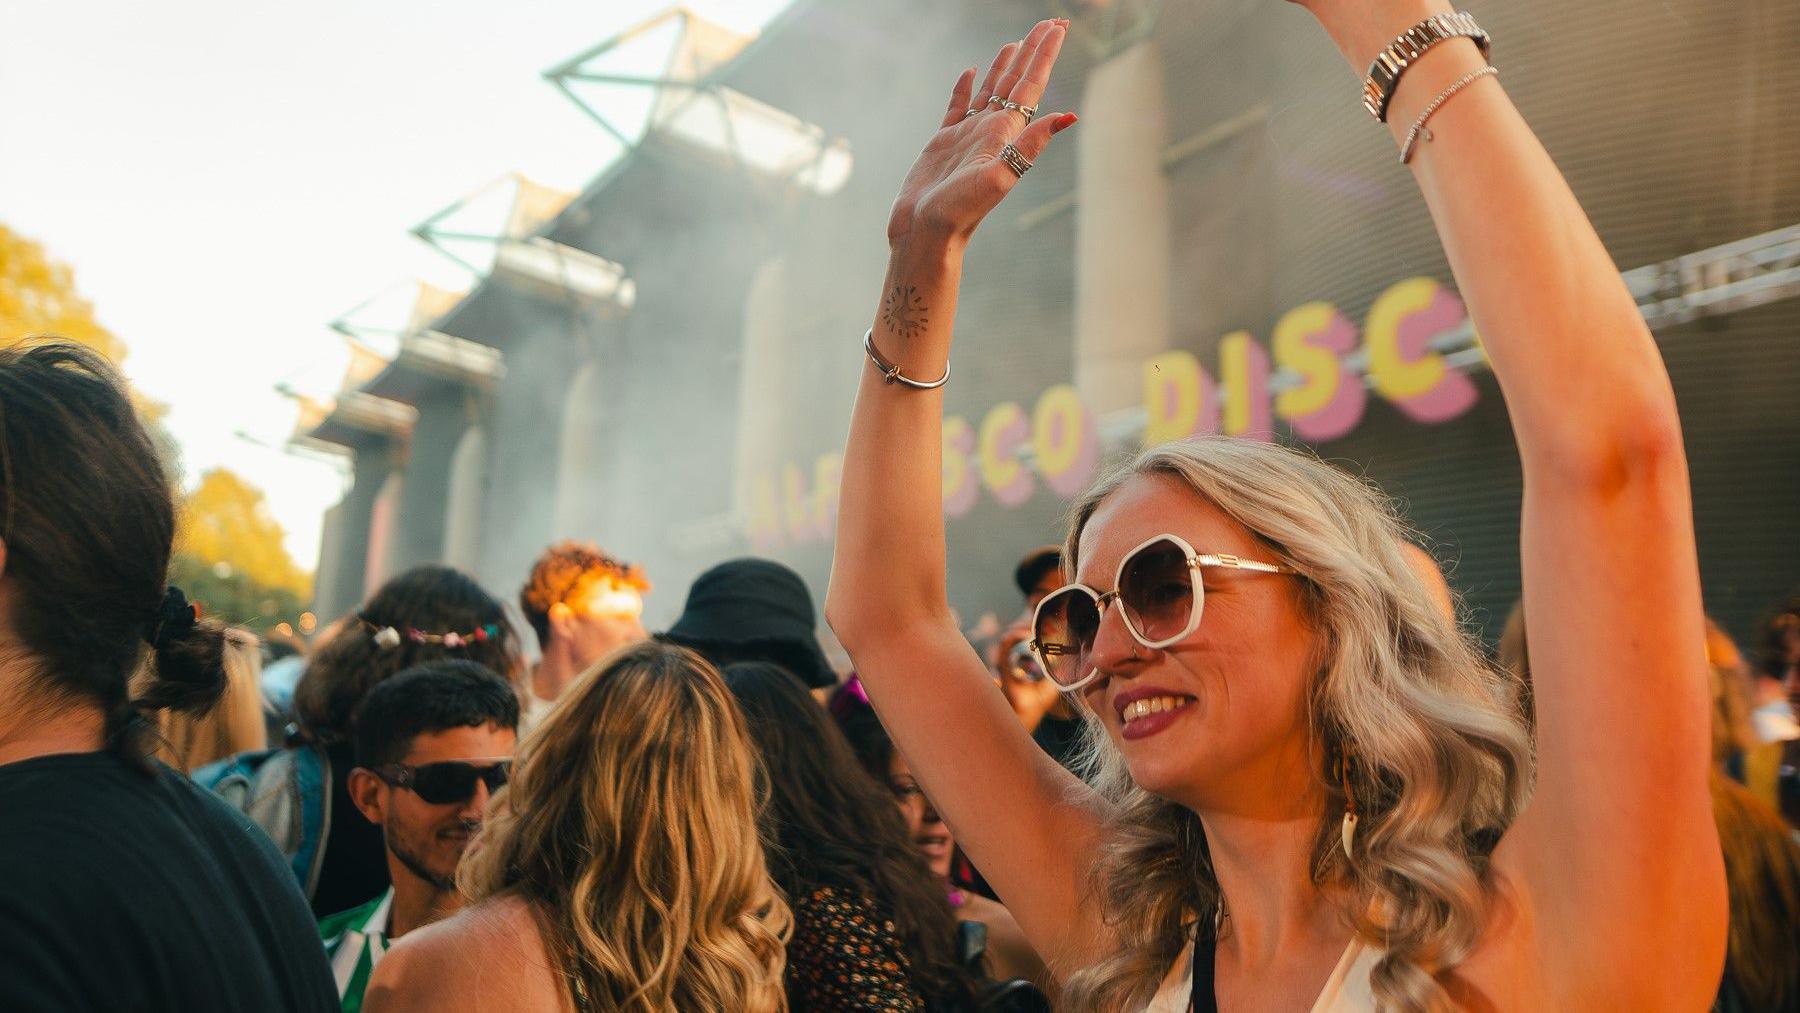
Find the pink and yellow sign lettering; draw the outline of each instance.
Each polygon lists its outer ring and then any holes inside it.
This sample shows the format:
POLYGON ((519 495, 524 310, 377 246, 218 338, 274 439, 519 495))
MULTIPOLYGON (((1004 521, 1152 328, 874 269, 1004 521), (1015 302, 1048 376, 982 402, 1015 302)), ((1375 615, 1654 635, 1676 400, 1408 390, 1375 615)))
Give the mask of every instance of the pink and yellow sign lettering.
MULTIPOLYGON (((1218 433, 1263 441, 1274 438, 1278 421, 1304 442, 1325 442, 1346 436, 1363 420, 1370 388, 1415 422, 1433 424, 1449 421, 1472 409, 1479 395, 1474 381, 1431 345, 1467 325, 1463 304, 1455 293, 1430 278, 1414 277, 1389 286, 1371 304, 1361 329, 1330 302, 1316 301, 1293 308, 1278 318, 1266 346, 1246 330, 1224 335, 1217 343, 1217 380, 1191 351, 1165 350, 1144 363, 1143 445, 1218 433)), ((945 418, 942 433, 943 510, 948 518, 965 516, 985 495, 1002 507, 1017 508, 1047 490, 1058 499, 1071 499, 1093 479, 1102 453, 1098 421, 1071 384, 1063 383, 1044 390, 1029 409, 1012 400, 991 407, 975 425, 959 415, 945 418)), ((835 525, 841 454, 820 455, 807 466, 794 461, 752 479, 747 533, 758 550, 829 540, 835 525)))
POLYGON ((1100 445, 1094 417, 1082 403, 1073 385, 1061 384, 1047 389, 1038 399, 1033 414, 1033 449, 1036 469, 1056 495, 1065 499, 1072 497, 1089 483, 1099 463, 1100 445))
POLYGON ((1275 359, 1281 369, 1300 378, 1298 384, 1277 394, 1274 408, 1299 438, 1312 442, 1330 441, 1346 434, 1360 422, 1366 403, 1366 390, 1359 376, 1347 367, 1342 359, 1356 348, 1357 328, 1330 303, 1310 302, 1287 312, 1275 325, 1272 338, 1275 359))
POLYGON ((1473 406, 1479 394, 1471 378, 1450 367, 1442 355, 1428 349, 1431 340, 1462 325, 1465 315, 1462 303, 1456 294, 1427 278, 1412 278, 1392 286, 1377 299, 1369 311, 1365 337, 1369 355, 1368 373, 1376 390, 1416 421, 1435 424, 1461 415, 1473 406))

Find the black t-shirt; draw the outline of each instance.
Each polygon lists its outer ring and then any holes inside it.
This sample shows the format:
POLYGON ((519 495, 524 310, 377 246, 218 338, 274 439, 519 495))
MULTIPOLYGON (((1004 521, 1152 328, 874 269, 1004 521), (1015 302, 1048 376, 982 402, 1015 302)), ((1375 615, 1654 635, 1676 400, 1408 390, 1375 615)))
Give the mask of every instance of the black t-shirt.
POLYGON ((382 829, 362 815, 351 800, 347 785, 349 775, 355 766, 353 743, 335 742, 325 747, 330 766, 329 807, 329 825, 319 877, 312 898, 311 909, 319 919, 362 905, 385 892, 391 884, 382 829))
POLYGON ((0 1007, 12 1013, 258 1011, 330 1011, 339 1008, 335 986, 314 921, 287 865, 260 828, 166 766, 147 774, 111 752, 52 755, 0 765, 0 985, 0 1007))

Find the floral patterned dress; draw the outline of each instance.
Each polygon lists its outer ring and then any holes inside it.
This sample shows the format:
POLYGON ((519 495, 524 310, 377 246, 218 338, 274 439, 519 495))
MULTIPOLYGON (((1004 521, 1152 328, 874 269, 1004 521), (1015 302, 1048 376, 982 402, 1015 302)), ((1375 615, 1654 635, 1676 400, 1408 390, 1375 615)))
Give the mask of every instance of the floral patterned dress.
POLYGON ((909 960, 894 924, 867 895, 823 885, 793 902, 794 930, 787 951, 786 985, 791 1009, 797 1013, 804 1011, 926 1011, 927 1003, 911 982, 909 960))

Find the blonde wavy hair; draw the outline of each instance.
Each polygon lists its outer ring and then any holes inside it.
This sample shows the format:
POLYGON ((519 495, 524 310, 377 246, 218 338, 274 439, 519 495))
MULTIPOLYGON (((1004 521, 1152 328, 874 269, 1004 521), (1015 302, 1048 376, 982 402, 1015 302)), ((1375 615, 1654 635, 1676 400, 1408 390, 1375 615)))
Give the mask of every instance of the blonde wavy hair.
MULTIPOLYGON (((1304 452, 1246 440, 1207 438, 1150 448, 1101 480, 1076 503, 1064 557, 1074 572, 1083 528, 1101 503, 1137 476, 1164 476, 1179 480, 1260 538, 1276 558, 1298 568, 1302 618, 1319 639, 1319 656, 1306 699, 1323 806, 1312 850, 1313 879, 1340 904, 1342 917, 1363 941, 1386 952, 1371 972, 1371 988, 1382 1009, 1417 1011, 1453 1008, 1442 978, 1468 957, 1479 940, 1491 894, 1486 858, 1527 797, 1532 760, 1529 732, 1517 708, 1516 681, 1486 662, 1477 642, 1446 617, 1405 557, 1406 530, 1389 500, 1370 485, 1304 452), (1345 801, 1343 782, 1331 774, 1345 756, 1359 816, 1354 861, 1346 858, 1338 841, 1345 801)), ((1091 886, 1121 944, 1118 953, 1071 976, 1064 997, 1077 1009, 1142 1008, 1193 934, 1195 923, 1227 916, 1198 814, 1138 788, 1099 722, 1088 713, 1085 740, 1099 790, 1117 805, 1091 886)))
POLYGON ((579 678, 541 726, 521 746, 510 785, 497 797, 484 831, 459 868, 459 887, 474 900, 506 895, 524 899, 537 918, 542 941, 568 987, 591 1008, 643 1013, 698 1009, 784 1010, 783 969, 792 915, 768 875, 759 825, 766 787, 742 718, 717 670, 683 648, 649 641, 619 651, 579 678))

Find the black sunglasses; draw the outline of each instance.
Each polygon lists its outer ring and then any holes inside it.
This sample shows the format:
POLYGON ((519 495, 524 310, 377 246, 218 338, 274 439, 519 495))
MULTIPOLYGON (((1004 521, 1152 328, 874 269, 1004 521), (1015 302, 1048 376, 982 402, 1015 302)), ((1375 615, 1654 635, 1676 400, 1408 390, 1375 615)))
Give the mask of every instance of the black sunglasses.
POLYGON ((477 782, 484 783, 491 794, 508 783, 512 761, 509 757, 478 762, 448 761, 415 766, 396 762, 372 769, 373 773, 392 786, 409 789, 429 804, 442 805, 465 802, 474 795, 477 782))

